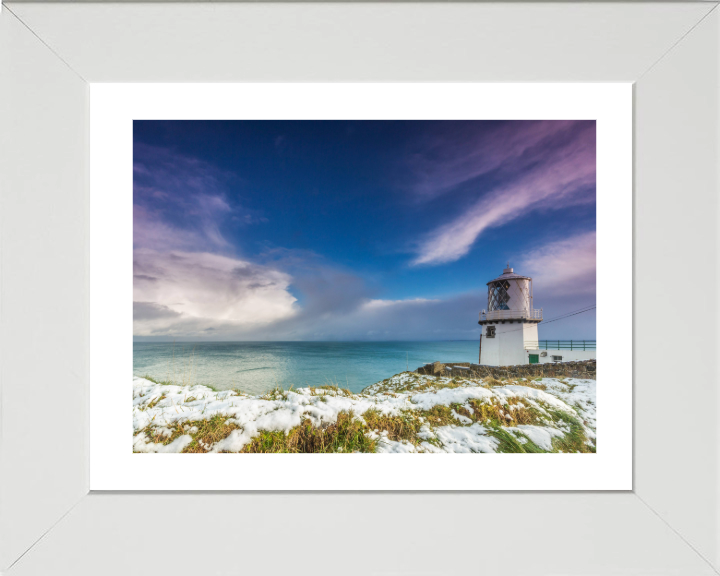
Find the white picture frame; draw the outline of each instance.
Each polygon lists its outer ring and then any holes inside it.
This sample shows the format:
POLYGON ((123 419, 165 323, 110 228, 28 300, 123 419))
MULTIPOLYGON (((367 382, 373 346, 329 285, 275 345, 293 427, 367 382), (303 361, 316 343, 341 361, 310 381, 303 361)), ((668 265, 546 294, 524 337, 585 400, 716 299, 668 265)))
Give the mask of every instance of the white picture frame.
POLYGON ((0 504, 0 570, 9 574, 82 573, 254 573, 318 572, 443 574, 479 570, 474 554, 446 554, 448 550, 488 549, 481 571, 542 574, 589 573, 715 574, 720 564, 718 481, 717 377, 714 370, 718 243, 696 241, 699 230, 713 238, 717 223, 720 17, 715 2, 576 4, 37 4, 17 2, 4 5, 0 17, 0 121, 1 235, 2 438, 0 504), (313 82, 320 81, 399 82, 595 81, 633 82, 635 98, 634 285, 634 490, 618 493, 267 493, 161 494, 89 492, 88 463, 89 299, 88 85, 103 82, 313 82), (677 330, 671 321, 683 311, 667 297, 677 292, 675 282, 695 273, 704 279, 695 301, 701 313, 686 316, 677 330), (182 542, 178 532, 191 533, 199 550, 251 547, 251 554, 161 554, 157 552, 182 542), (348 540, 354 534, 373 534, 387 543, 348 561, 348 540), (693 414, 691 441, 674 427, 676 414, 693 414), (308 534, 324 536, 322 568, 317 567, 317 550, 307 546, 308 534), (151 538, 141 538, 143 522, 161 522, 151 538), (394 517, 410 529, 387 530, 394 517), (213 523, 214 530, 194 532, 189 527, 213 523), (421 535, 429 531, 437 554, 421 535), (562 534, 562 554, 552 552, 562 534))

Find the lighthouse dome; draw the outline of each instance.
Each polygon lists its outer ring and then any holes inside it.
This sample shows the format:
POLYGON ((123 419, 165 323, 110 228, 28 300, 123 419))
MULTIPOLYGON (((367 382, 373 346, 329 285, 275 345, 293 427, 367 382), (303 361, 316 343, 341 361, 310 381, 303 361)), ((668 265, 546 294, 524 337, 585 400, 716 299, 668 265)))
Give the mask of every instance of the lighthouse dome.
POLYGON ((521 275, 514 273, 513 268, 508 267, 503 270, 503 274, 487 283, 487 285, 497 281, 512 279, 518 279, 531 280, 531 278, 526 276, 521 275))

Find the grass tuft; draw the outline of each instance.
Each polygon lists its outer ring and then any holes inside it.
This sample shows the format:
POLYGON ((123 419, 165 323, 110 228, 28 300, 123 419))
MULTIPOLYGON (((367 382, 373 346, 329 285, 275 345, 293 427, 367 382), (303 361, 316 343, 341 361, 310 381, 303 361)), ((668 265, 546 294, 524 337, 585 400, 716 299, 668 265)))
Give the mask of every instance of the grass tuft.
POLYGON ((489 403, 476 399, 472 399, 468 403, 472 410, 460 405, 452 405, 457 413, 470 419, 474 422, 478 422, 492 426, 514 427, 520 424, 534 424, 540 422, 542 418, 540 411, 527 403, 522 398, 510 397, 505 404, 489 403))
POLYGON ((233 423, 226 423, 228 419, 228 415, 216 415, 207 420, 200 420, 186 423, 185 426, 196 426, 199 430, 192 434, 193 441, 182 451, 186 453, 204 453, 209 451, 215 443, 229 436, 231 432, 240 427, 233 423))
POLYGON ((555 451, 561 451, 567 453, 595 453, 596 449, 595 445, 587 436, 585 430, 579 420, 568 413, 560 410, 552 410, 550 413, 554 421, 563 421, 569 426, 570 431, 560 438, 553 438, 552 443, 555 451))
POLYGON ((451 407, 443 405, 437 405, 429 410, 418 410, 417 413, 425 418, 430 425, 434 427, 452 425, 458 425, 461 423, 453 416, 451 407))
POLYGON ((149 403, 147 405, 147 409, 149 409, 153 408, 160 402, 167 397, 164 393, 161 396, 153 400, 149 403))
POLYGON ((488 430, 488 434, 492 436, 498 440, 499 444, 496 450, 499 453, 541 453, 546 452, 530 440, 524 435, 519 435, 526 440, 525 443, 521 443, 517 436, 499 427, 493 427, 488 430))
POLYGON ((384 414, 375 409, 370 409, 362 415, 369 429, 374 431, 387 432, 388 439, 395 441, 405 440, 417 444, 420 440, 415 436, 422 425, 417 416, 413 411, 406 411, 398 416, 392 416, 384 414))
POLYGON ((315 427, 308 418, 299 426, 292 429, 286 434, 281 431, 263 431, 248 444, 241 452, 246 453, 332 453, 375 452, 377 447, 377 441, 369 438, 365 435, 366 427, 361 421, 357 420, 352 412, 340 412, 336 422, 325 427, 315 427))

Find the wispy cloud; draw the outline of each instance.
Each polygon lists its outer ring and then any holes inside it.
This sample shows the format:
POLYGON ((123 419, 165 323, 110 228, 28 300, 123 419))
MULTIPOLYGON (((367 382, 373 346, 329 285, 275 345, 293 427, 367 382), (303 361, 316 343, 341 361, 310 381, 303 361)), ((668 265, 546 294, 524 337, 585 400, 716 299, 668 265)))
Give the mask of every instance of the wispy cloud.
POLYGON ((558 123, 557 122, 532 123, 524 133, 528 140, 522 140, 514 132, 500 148, 509 154, 502 158, 497 151, 487 152, 485 143, 480 147, 482 154, 469 150, 457 164, 457 172, 447 168, 432 179, 434 186, 424 185, 420 192, 427 195, 431 189, 438 193, 453 185, 471 180, 484 170, 495 169, 507 172, 500 184, 483 193, 477 201, 452 221, 441 226, 420 241, 413 264, 440 264, 457 260, 467 254, 475 241, 488 228, 500 226, 535 210, 549 210, 565 207, 572 203, 592 202, 594 198, 595 170, 595 122, 558 123), (479 166, 475 169, 470 168, 476 160, 479 166))
POLYGON ((223 234, 222 225, 229 223, 235 226, 262 222, 266 219, 258 212, 229 201, 226 188, 237 177, 206 162, 176 153, 169 149, 136 144, 134 167, 134 246, 157 249, 216 250, 230 248, 230 244, 223 234))
POLYGON ((573 295, 578 296, 592 296, 593 302, 596 289, 596 232, 592 231, 553 242, 542 246, 524 255, 518 264, 518 268, 525 274, 532 276, 536 287, 540 289, 542 294, 557 296, 573 295))
POLYGON ((383 309, 387 310, 391 308, 404 307, 409 307, 428 304, 426 303, 440 302, 440 300, 435 299, 415 298, 414 299, 392 300, 375 299, 369 300, 363 303, 362 308, 366 310, 379 310, 383 309))
POLYGON ((444 122, 445 130, 437 130, 418 141, 416 150, 409 156, 408 165, 415 177, 411 190, 421 199, 431 199, 449 191, 460 184, 504 167, 522 168, 524 156, 541 142, 572 127, 574 123, 570 121, 514 121, 508 122, 481 122, 482 130, 478 130, 474 122, 444 122))

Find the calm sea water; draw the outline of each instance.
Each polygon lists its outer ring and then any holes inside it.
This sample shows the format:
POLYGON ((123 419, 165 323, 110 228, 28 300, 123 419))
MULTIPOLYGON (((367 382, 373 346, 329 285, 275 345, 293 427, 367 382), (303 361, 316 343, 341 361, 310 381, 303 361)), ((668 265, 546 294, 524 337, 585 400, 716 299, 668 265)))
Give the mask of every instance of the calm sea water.
POLYGON ((188 383, 208 384, 219 389, 237 388, 252 394, 263 393, 277 386, 284 388, 336 384, 356 392, 369 385, 406 370, 409 365, 411 371, 424 364, 435 361, 477 362, 478 343, 474 341, 445 341, 441 342, 274 342, 134 343, 134 375, 140 376, 148 375, 157 379, 188 383))

